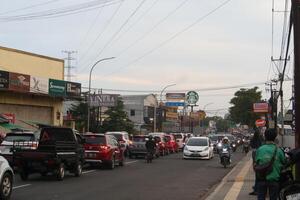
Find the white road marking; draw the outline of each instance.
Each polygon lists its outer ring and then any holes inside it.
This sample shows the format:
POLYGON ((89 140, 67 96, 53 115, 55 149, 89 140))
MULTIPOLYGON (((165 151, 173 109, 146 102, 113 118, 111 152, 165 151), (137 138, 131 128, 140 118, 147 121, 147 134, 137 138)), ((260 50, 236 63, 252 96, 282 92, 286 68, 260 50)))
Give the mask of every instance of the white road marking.
POLYGON ((124 163, 128 165, 129 164, 137 163, 139 161, 137 160, 133 161, 126 162, 124 163))
POLYGON ((88 171, 83 171, 82 174, 86 174, 89 173, 97 171, 95 170, 90 170, 88 171))
POLYGON ((24 184, 26 185, 22 185, 13 187, 13 189, 17 189, 27 187, 32 185, 30 184, 24 184))

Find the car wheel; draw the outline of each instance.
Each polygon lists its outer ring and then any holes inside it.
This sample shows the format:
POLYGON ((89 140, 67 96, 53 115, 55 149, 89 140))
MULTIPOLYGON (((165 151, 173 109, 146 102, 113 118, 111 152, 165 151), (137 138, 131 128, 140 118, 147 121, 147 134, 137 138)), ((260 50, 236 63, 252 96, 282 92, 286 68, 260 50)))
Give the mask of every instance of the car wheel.
POLYGON ((25 181, 28 180, 28 173, 25 169, 21 169, 21 171, 19 172, 21 179, 21 180, 25 181))
POLYGON ((0 199, 3 200, 9 200, 12 192, 12 187, 13 179, 11 174, 7 172, 3 175, 1 182, 1 190, 0 197, 1 197, 0 199))
POLYGON ((74 174, 76 177, 80 177, 82 173, 82 164, 80 161, 76 163, 78 164, 75 165, 75 169, 74 174))
POLYGON ((124 166, 125 162, 124 163, 124 159, 123 159, 119 161, 119 166, 124 166))
POLYGON ((64 179, 65 173, 65 168, 63 163, 61 163, 58 168, 57 171, 57 172, 56 176, 57 180, 62 181, 64 179))
POLYGON ((112 170, 113 169, 115 168, 115 157, 113 156, 111 161, 109 163, 108 168, 112 170))

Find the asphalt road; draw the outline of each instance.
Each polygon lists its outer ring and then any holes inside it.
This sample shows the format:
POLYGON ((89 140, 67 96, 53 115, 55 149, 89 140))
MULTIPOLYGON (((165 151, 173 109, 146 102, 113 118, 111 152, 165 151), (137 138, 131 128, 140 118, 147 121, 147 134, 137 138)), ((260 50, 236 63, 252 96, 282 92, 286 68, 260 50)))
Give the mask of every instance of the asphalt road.
MULTIPOLYGON (((154 160, 152 164, 147 164, 143 159, 133 160, 127 160, 125 167, 118 167, 113 170, 97 169, 87 168, 82 176, 77 178, 72 175, 67 175, 63 181, 56 181, 52 176, 44 177, 37 175, 30 176, 28 181, 22 182, 17 174, 16 176, 13 193, 12 200, 82 200, 86 199, 91 200, 176 200, 199 200, 202 195, 206 193, 211 187, 219 182, 232 168, 225 169, 220 165, 218 155, 211 160, 182 160, 182 153, 179 153, 154 160)), ((244 155, 241 153, 234 153, 233 159, 233 165, 237 163, 244 155)))

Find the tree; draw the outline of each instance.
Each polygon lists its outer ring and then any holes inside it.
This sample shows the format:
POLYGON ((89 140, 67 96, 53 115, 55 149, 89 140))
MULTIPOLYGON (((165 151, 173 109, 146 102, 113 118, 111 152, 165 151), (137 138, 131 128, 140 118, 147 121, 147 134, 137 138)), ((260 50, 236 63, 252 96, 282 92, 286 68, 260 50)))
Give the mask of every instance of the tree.
POLYGON ((87 127, 87 103, 83 102, 80 102, 80 103, 76 105, 77 104, 72 104, 70 111, 69 111, 74 119, 75 119, 75 128, 78 130, 82 130, 87 127))
POLYGON ((103 125, 101 128, 102 133, 103 132, 112 131, 126 131, 131 134, 134 133, 134 127, 133 122, 129 119, 127 114, 124 110, 124 106, 123 101, 122 101, 119 99, 116 106, 109 109, 104 113, 109 116, 109 117, 104 120, 103 125))
POLYGON ((230 119, 234 121, 236 124, 240 123, 244 125, 248 125, 249 127, 253 127, 255 124, 256 119, 260 116, 253 112, 253 103, 257 103, 262 101, 261 91, 257 91, 259 87, 255 87, 251 89, 241 89, 235 93, 235 96, 231 99, 230 104, 234 105, 229 109, 230 113, 230 119))

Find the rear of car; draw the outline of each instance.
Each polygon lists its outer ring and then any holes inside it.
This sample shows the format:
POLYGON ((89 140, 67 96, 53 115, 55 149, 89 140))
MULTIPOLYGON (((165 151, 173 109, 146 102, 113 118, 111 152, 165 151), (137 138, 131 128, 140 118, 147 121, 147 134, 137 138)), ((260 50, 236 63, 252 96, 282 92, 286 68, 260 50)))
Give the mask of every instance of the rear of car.
POLYGON ((117 161, 119 163, 119 165, 123 165, 124 159, 123 155, 123 151, 119 147, 117 140, 113 136, 101 134, 86 134, 84 135, 85 141, 85 146, 84 144, 85 152, 85 162, 94 165, 106 165, 110 168, 113 169, 117 161))
POLYGON ((140 156, 145 156, 147 152, 145 144, 146 144, 146 138, 148 138, 144 135, 137 135, 132 137, 132 142, 129 146, 129 156, 130 158, 140 156))
POLYGON ((178 152, 178 144, 177 144, 174 136, 172 135, 165 135, 164 137, 166 142, 166 146, 169 152, 173 153, 178 152))
POLYGON ((40 132, 34 132, 36 133, 31 132, 31 133, 7 133, 3 141, 0 146, 0 155, 1 155, 5 158, 6 158, 10 165, 12 166, 13 158, 13 154, 12 150, 14 142, 18 142, 20 146, 24 146, 24 148, 32 149, 36 149, 38 145, 39 133, 40 132))
POLYGON ((128 155, 128 149, 131 142, 129 138, 129 134, 127 132, 123 131, 119 132, 106 132, 106 135, 111 135, 115 137, 120 144, 122 144, 122 150, 123 150, 125 155, 128 155))
POLYGON ((149 133, 149 135, 151 135, 154 139, 156 143, 159 150, 161 156, 163 156, 169 154, 169 151, 166 145, 165 138, 164 136, 166 135, 163 133, 149 133))
POLYGON ((184 134, 180 133, 175 133, 173 134, 176 140, 176 144, 177 143, 179 149, 182 150, 184 146, 184 134))

